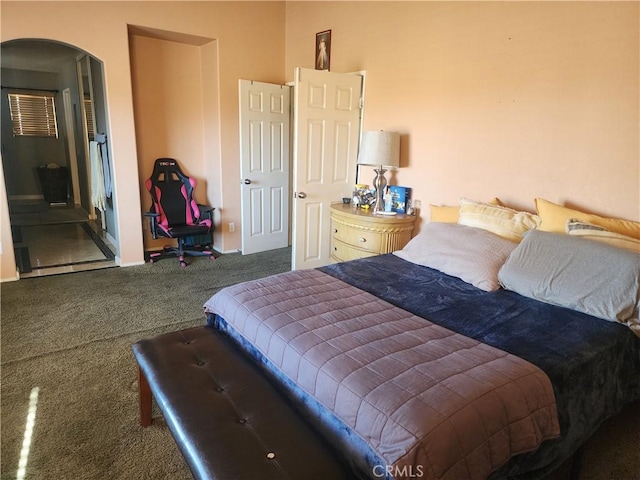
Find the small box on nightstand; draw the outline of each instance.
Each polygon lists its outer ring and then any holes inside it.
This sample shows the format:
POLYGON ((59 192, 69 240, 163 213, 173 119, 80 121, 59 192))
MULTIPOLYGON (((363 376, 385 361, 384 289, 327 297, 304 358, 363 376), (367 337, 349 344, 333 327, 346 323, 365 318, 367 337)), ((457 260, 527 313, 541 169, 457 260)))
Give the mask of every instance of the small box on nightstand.
POLYGON ((407 209, 408 203, 411 198, 411 187, 395 186, 388 186, 392 196, 392 211, 399 213, 407 213, 407 209))

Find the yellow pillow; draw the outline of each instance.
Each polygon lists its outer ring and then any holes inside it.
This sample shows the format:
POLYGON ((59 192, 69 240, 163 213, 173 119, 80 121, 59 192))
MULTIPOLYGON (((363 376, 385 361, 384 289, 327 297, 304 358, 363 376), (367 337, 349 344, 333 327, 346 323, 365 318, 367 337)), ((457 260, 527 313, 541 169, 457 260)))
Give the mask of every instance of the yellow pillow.
POLYGON ((522 236, 526 231, 537 228, 540 224, 540 220, 538 216, 530 213, 517 211, 506 207, 488 204, 465 199, 460 199, 460 214, 458 223, 467 226, 484 229, 515 242, 522 241, 522 236))
MULTIPOLYGON (((439 206, 430 204, 430 222, 454 223, 458 223, 460 208, 460 206, 439 206)), ((493 198, 487 203, 494 205, 501 205, 501 201, 497 198, 493 198)))
POLYGON ((460 210, 459 206, 442 206, 430 205, 430 221, 433 222, 454 223, 458 223, 459 211, 460 210))
POLYGON ((594 224, 605 228, 610 231, 635 238, 640 239, 640 222, 636 222, 622 219, 605 217, 587 213, 559 205, 541 198, 535 198, 537 213, 541 220, 540 230, 559 233, 566 233, 566 225, 568 220, 575 219, 594 224))

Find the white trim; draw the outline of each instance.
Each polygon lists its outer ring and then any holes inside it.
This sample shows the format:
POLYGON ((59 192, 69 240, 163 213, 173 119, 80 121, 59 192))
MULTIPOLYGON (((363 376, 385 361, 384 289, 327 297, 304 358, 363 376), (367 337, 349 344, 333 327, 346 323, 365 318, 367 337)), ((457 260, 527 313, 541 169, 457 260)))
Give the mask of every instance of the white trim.
POLYGON ((77 153, 75 145, 75 128, 73 120, 73 111, 70 88, 65 88, 63 91, 63 99, 65 122, 65 129, 69 155, 68 161, 70 169, 72 182, 73 200, 75 205, 81 205, 80 193, 79 176, 77 153))
POLYGON ((127 267, 143 265, 147 262, 144 261, 132 262, 124 264, 119 263, 120 260, 119 257, 116 257, 116 262, 118 263, 119 267, 127 267))
POLYGON ((114 238, 109 232, 105 231, 104 233, 106 238, 111 244, 115 249, 116 244, 117 244, 115 239, 114 238))
POLYGON ((14 277, 10 277, 0 278, 0 283, 11 282, 18 281, 20 278, 19 273, 16 269, 16 276, 14 277))
MULTIPOLYGON (((85 160, 87 175, 87 183, 89 194, 89 205, 88 218, 91 220, 96 220, 97 216, 95 212, 95 207, 92 200, 92 176, 89 145, 89 141, 87 123, 87 116, 84 101, 79 102, 79 103, 83 129, 83 140, 85 151, 85 160)), ((79 98, 84 99, 84 93, 82 67, 81 62, 84 61, 89 62, 89 58, 88 55, 82 55, 80 60, 76 60, 76 68, 79 92, 79 98)), ((91 95, 92 87, 90 73, 88 73, 89 79, 89 90, 91 95)), ((87 62, 87 68, 90 69, 90 64, 87 62)))

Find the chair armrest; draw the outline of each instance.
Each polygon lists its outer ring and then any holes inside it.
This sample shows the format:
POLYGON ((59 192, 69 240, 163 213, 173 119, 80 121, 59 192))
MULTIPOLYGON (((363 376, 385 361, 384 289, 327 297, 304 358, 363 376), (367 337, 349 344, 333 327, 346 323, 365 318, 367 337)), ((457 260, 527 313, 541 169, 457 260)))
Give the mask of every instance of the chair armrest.
POLYGON ((158 238, 157 231, 157 219, 160 215, 159 213, 153 212, 143 212, 143 216, 150 218, 150 230, 151 228, 152 237, 154 240, 158 238))
POLYGON ((200 214, 201 218, 206 218, 212 220, 213 220, 213 212, 215 209, 215 207, 207 206, 208 205, 197 204, 200 214))
POLYGON ((215 207, 208 206, 208 205, 197 204, 201 212, 213 212, 215 209, 215 207))

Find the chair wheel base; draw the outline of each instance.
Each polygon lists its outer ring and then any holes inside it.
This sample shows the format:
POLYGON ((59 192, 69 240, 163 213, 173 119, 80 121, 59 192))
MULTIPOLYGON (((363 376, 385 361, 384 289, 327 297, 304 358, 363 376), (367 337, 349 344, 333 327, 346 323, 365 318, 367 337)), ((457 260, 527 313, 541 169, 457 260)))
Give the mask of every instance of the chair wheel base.
POLYGON ((169 246, 165 246, 161 251, 149 254, 148 263, 155 263, 164 258, 173 258, 178 260, 180 267, 187 267, 188 265, 186 258, 190 256, 197 257, 197 256, 204 257, 208 257, 211 262, 216 259, 215 253, 210 246, 203 247, 203 249, 195 248, 188 249, 169 246))

